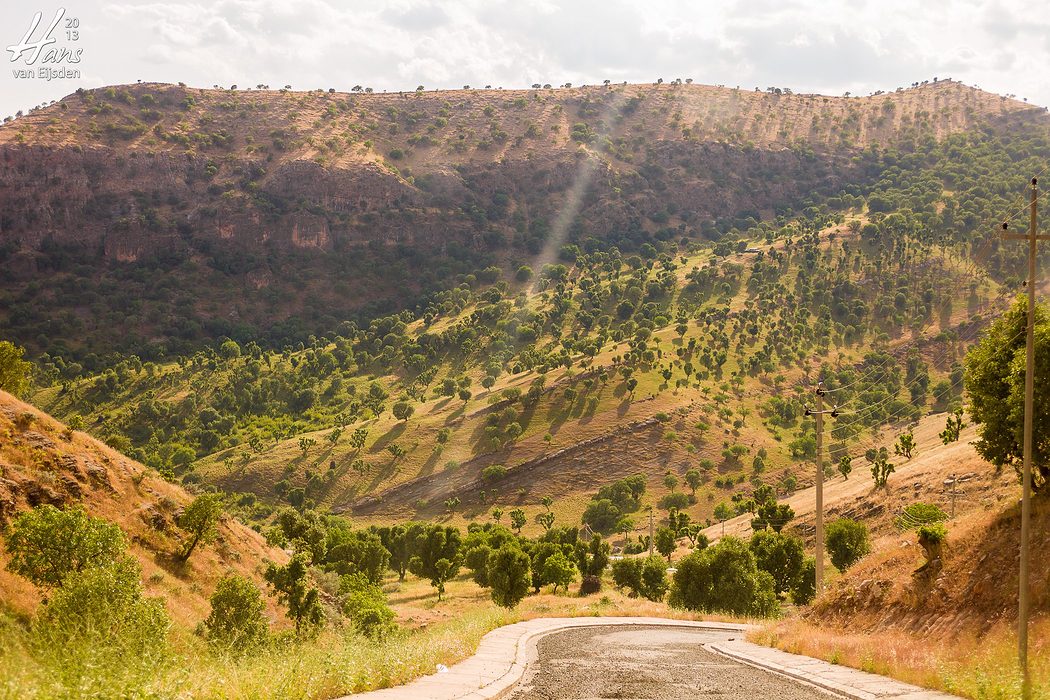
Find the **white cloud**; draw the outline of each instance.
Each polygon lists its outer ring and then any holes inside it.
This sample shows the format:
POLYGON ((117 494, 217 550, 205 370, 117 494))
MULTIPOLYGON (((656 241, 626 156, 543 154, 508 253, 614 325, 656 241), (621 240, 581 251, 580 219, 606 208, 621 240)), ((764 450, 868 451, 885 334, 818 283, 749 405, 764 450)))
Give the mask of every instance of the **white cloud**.
MULTIPOLYGON (((0 115, 68 94, 78 86, 151 80, 207 86, 214 84, 292 84, 295 88, 368 86, 389 90, 490 84, 511 88, 546 82, 599 83, 602 79, 639 81, 690 77, 704 83, 767 87, 773 85, 835 94, 893 88, 931 77, 951 77, 995 91, 1020 94, 1039 104, 1050 104, 1050 76, 1037 68, 1050 60, 1050 20, 1035 16, 1018 0, 943 0, 935 4, 906 0, 846 0, 834 3, 800 0, 379 0, 284 0, 86 0, 66 12, 81 19, 84 81, 16 81, 7 70, 0 78, 0 115)), ((18 41, 34 11, 17 3, 0 4, 1 47, 18 41)))

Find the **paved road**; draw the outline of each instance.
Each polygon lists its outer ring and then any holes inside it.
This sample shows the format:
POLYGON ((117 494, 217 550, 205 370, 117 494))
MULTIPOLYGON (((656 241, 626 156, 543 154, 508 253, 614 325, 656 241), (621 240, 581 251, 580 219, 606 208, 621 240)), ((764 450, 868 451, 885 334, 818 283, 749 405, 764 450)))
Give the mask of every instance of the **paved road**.
POLYGON ((744 700, 824 700, 836 696, 733 661, 702 649, 701 644, 726 640, 739 634, 716 631, 661 627, 591 627, 555 633, 540 640, 537 648, 539 660, 530 667, 511 695, 509 700, 600 699, 692 700, 696 698, 740 698, 744 700))

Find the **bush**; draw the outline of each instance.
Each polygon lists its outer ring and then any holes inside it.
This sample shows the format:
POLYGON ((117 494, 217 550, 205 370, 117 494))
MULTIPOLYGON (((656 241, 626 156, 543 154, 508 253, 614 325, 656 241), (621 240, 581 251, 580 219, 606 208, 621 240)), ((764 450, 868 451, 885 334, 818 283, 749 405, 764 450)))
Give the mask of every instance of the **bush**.
POLYGON ((11 557, 7 569, 26 578, 39 587, 61 587, 69 576, 91 568, 109 566, 126 552, 127 546, 123 533, 118 526, 100 518, 89 517, 81 506, 64 511, 49 505, 43 505, 18 515, 5 542, 6 550, 11 557))
POLYGON ((361 574, 350 574, 340 578, 340 593, 345 595, 342 605, 342 610, 350 619, 355 629, 366 637, 376 640, 381 639, 395 629, 394 619, 395 615, 380 587, 361 574))
POLYGON ((942 523, 935 523, 934 524, 924 525, 918 529, 918 540, 922 546, 943 544, 947 537, 947 529, 942 523))
POLYGON ((654 556, 646 558, 641 571, 642 583, 641 595, 650 600, 657 602, 662 601, 668 590, 667 567, 664 561, 654 556))
POLYGON ((157 664, 166 652, 166 638, 170 623, 161 600, 143 598, 138 563, 130 557, 124 557, 106 566, 89 568, 69 576, 62 587, 52 592, 33 623, 33 631, 38 643, 50 653, 61 654, 71 664, 84 663, 86 673, 90 671, 91 657, 100 655, 135 664, 157 664))
POLYGON ((839 571, 844 571, 870 552, 870 542, 867 529, 863 524, 847 518, 842 518, 829 524, 826 533, 826 548, 833 564, 839 571))
POLYGON ((481 471, 481 478, 486 481, 497 481, 505 477, 507 473, 507 468, 501 464, 494 464, 486 467, 481 471))
POLYGON ((665 510, 669 510, 673 509, 684 510, 691 504, 689 495, 681 492, 664 495, 658 503, 658 507, 665 510))
POLYGON ((592 595, 601 591, 601 577, 594 575, 586 575, 582 577, 579 594, 582 596, 592 595))
POLYGON ((759 570, 754 555, 744 541, 734 537, 725 537, 717 545, 689 555, 682 559, 673 578, 669 603, 674 607, 703 612, 721 612, 758 617, 768 617, 778 614, 779 606, 774 588, 773 578, 769 573, 759 570))
POLYGON ((268 625, 264 614, 265 606, 259 589, 249 578, 232 575, 220 579, 210 599, 211 611, 208 617, 201 623, 201 632, 210 643, 228 650, 238 652, 248 651, 265 641, 268 633, 268 625))
POLYGON ((507 543, 494 552, 489 558, 488 578, 492 599, 496 604, 509 609, 515 607, 528 593, 532 578, 530 558, 518 545, 507 543))
POLYGON ((592 499, 588 505, 582 517, 582 522, 589 526, 592 530, 605 536, 614 532, 622 514, 621 510, 609 499, 592 499))
POLYGON ((650 600, 658 601, 663 599, 667 589, 666 564, 661 558, 655 556, 644 558, 627 558, 612 562, 612 573, 614 585, 619 588, 628 590, 631 597, 644 597, 650 600))
POLYGON ((900 515, 895 518, 895 526, 902 531, 916 529, 924 525, 948 520, 948 515, 936 505, 922 502, 916 502, 905 507, 900 515))
POLYGON ((792 602, 797 605, 807 605, 812 601, 815 596, 816 590, 816 567, 814 557, 806 557, 803 563, 800 575, 795 581, 791 590, 792 602))

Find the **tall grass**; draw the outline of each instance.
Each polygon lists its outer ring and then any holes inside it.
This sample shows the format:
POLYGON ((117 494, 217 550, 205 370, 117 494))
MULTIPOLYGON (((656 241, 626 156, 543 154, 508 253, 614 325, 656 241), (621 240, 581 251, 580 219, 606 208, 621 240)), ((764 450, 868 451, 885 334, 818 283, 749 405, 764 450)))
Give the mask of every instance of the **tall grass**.
MULTIPOLYGON (((985 634, 959 633, 950 639, 922 638, 901 632, 877 631, 863 634, 842 632, 820 627, 795 619, 772 624, 750 635, 753 641, 797 653, 891 677, 910 683, 978 700, 1011 700, 1021 697, 1021 682, 1016 653, 1016 635, 1008 626, 998 625, 985 634)), ((1043 618, 1032 626, 1029 655, 1035 700, 1050 700, 1050 619, 1043 618)))
POLYGON ((326 698, 400 684, 434 671, 438 663, 449 665, 473 654, 482 635, 496 627, 518 620, 514 613, 490 608, 478 610, 416 632, 395 635, 381 642, 372 642, 350 630, 328 629, 310 641, 281 636, 262 649, 243 656, 216 654, 202 641, 183 631, 173 632, 165 654, 147 659, 130 658, 103 644, 86 642, 61 649, 40 645, 30 629, 11 616, 0 613, 0 698, 33 700, 47 698, 165 698, 169 697, 289 699, 326 698))

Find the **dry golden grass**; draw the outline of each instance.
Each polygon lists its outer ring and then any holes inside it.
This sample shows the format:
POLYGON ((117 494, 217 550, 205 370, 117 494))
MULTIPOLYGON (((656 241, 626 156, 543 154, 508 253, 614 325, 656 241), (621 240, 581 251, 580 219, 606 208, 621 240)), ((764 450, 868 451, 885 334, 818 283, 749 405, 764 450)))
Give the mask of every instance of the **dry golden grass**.
MULTIPOLYGON (((799 619, 793 619, 770 624, 749 635, 750 640, 792 652, 888 676, 917 685, 980 700, 1005 700, 1020 697, 1020 677, 1017 661, 1015 629, 1000 623, 981 635, 971 632, 961 634, 949 640, 920 638, 903 632, 887 631, 862 633, 839 631, 799 619)), ((1050 618, 1042 616, 1031 627, 1030 660, 1036 698, 1050 698, 1050 618)))

